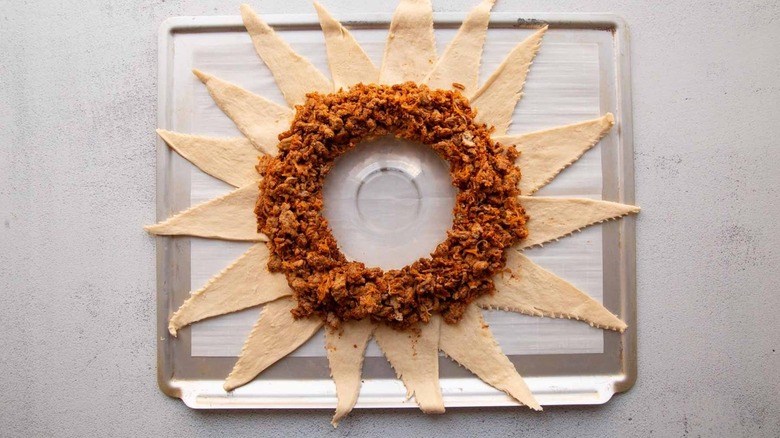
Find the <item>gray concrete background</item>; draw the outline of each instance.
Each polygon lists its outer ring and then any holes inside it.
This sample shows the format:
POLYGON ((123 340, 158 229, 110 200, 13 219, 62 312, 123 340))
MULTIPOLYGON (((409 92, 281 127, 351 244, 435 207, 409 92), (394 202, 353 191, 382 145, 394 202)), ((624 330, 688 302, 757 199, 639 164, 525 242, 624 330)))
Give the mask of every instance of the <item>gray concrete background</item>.
MULTIPOLYGON (((639 380, 634 388, 601 407, 551 408, 538 415, 522 409, 451 409, 446 416, 430 417, 413 410, 357 411, 334 432, 328 424, 331 411, 196 412, 158 392, 155 376, 155 264, 153 240, 142 231, 142 225, 154 222, 157 28, 166 17, 181 15, 236 15, 238 5, 232 2, 0 1, 0 284, 3 290, 0 308, 0 436, 135 436, 393 435, 678 436, 780 436, 780 285, 778 279, 780 238, 775 225, 780 214, 780 145, 780 5, 776 2, 721 2, 681 1, 665 5, 607 0, 499 2, 496 11, 569 12, 613 12, 624 16, 631 26, 637 202, 644 208, 638 219, 639 380)), ((325 1, 334 13, 392 11, 395 2, 325 1)), ((312 12, 309 1, 253 2, 263 13, 312 12)), ((437 11, 465 11, 474 1, 433 1, 437 11)))

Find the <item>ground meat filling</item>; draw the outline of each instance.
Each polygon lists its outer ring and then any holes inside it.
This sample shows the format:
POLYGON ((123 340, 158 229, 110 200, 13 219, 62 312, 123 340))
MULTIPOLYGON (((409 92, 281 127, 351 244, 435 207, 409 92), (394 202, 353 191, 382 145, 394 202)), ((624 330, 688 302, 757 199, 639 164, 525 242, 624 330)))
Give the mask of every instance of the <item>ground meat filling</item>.
POLYGON ((396 85, 356 85, 349 90, 325 95, 310 93, 305 103, 297 107, 290 129, 280 135, 279 152, 276 157, 262 157, 258 166, 261 175, 260 194, 255 210, 258 220, 258 230, 268 236, 271 256, 268 266, 271 271, 285 273, 298 305, 293 312, 296 317, 317 315, 331 325, 338 325, 340 321, 368 318, 402 329, 430 320, 431 314, 440 313, 448 324, 457 322, 469 304, 479 296, 495 291, 491 277, 505 268, 504 250, 527 235, 525 212, 517 199, 520 170, 513 164, 519 152, 491 140, 489 127, 474 121, 476 113, 459 91, 432 90, 425 86, 408 83, 396 85), (348 262, 340 250, 323 215, 322 184, 337 157, 353 148, 360 142, 388 134, 428 145, 449 163, 453 185, 459 190, 453 212, 453 223, 447 237, 428 258, 423 258, 399 270, 384 271, 356 261, 348 262))

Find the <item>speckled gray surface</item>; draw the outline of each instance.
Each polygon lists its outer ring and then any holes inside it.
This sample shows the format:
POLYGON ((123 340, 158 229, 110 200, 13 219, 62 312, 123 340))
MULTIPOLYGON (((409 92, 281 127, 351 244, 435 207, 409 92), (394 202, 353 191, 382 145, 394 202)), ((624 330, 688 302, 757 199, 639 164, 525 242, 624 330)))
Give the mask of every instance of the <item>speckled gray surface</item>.
MULTIPOLYGON (((3 286, 0 349, 0 436, 155 436, 434 435, 635 436, 780 436, 780 277, 780 235, 773 225, 780 213, 780 84, 780 6, 774 1, 731 3, 684 1, 659 7, 643 2, 589 1, 499 1, 496 11, 613 12, 624 16, 631 27, 637 200, 643 208, 638 220, 638 256, 639 380, 634 388, 601 407, 551 408, 538 415, 522 409, 453 409, 443 417, 427 417, 415 411, 357 411, 334 432, 327 411, 196 412, 161 394, 156 386, 154 334, 155 257, 153 241, 141 227, 154 221, 157 28, 165 18, 178 15, 234 15, 238 5, 230 2, 91 1, 0 2, 0 282, 3 286)), ((393 2, 325 1, 333 12, 392 12, 393 2)), ((311 12, 309 1, 289 0, 254 3, 264 13, 311 12)), ((474 2, 434 1, 436 11, 464 11, 474 2)))

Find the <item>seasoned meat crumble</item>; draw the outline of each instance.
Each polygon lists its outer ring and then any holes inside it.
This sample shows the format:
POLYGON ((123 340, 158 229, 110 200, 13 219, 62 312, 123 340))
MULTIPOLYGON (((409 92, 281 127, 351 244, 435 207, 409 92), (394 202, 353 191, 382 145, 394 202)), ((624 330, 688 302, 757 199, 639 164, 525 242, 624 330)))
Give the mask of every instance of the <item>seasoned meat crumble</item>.
POLYGON ((257 169, 263 177, 259 185, 260 195, 255 209, 259 231, 269 236, 270 259, 268 269, 285 274, 298 306, 293 312, 296 317, 317 315, 332 326, 341 321, 368 318, 402 329, 430 320, 431 314, 440 313, 447 323, 456 323, 473 299, 495 290, 491 277, 506 268, 504 250, 527 235, 525 212, 517 199, 520 170, 513 164, 519 152, 491 140, 489 127, 474 121, 476 113, 459 91, 432 90, 425 86, 408 82, 400 85, 356 85, 349 90, 325 95, 311 92, 303 105, 298 106, 289 130, 279 135, 279 155, 261 157, 257 169), (344 257, 323 216, 323 183, 336 158, 364 141, 389 134, 428 145, 449 164, 453 184, 458 190, 451 229, 432 254, 400 269, 384 271, 344 257))

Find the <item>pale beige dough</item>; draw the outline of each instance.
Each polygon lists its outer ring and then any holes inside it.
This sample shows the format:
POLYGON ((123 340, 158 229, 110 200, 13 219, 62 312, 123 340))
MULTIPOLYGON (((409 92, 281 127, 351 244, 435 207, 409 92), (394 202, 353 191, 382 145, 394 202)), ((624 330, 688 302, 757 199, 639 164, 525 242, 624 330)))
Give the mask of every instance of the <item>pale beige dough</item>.
POLYGON ((522 91, 530 66, 540 47, 542 38, 548 27, 545 26, 517 45, 502 62, 496 70, 471 98, 471 106, 477 110, 476 121, 495 126, 494 135, 502 135, 506 133, 511 122, 512 114, 522 95, 522 91))
POLYGON ((325 346, 332 377, 336 386, 338 400, 335 414, 332 420, 332 424, 335 428, 339 423, 352 409, 357 401, 360 389, 365 349, 376 327, 369 319, 357 321, 347 321, 342 323, 340 328, 334 329, 326 326, 325 335, 325 346))
POLYGON ((471 11, 461 25, 456 35, 448 45, 429 75, 423 81, 432 88, 447 89, 453 89, 452 83, 457 83, 465 87, 461 92, 466 96, 470 96, 476 91, 478 83, 478 76, 483 47, 489 22, 490 12, 496 0, 484 0, 471 11))
POLYGON ((511 311, 529 315, 580 320, 599 328, 614 330, 622 332, 627 328, 626 324, 599 303, 563 279, 533 263, 528 257, 516 251, 510 250, 507 254, 506 268, 512 272, 498 274, 493 279, 497 292, 492 295, 484 295, 475 302, 481 307, 511 311))
POLYGON ((294 319, 290 311, 298 305, 292 298, 284 297, 265 305, 259 318, 252 329, 242 348, 239 358, 224 384, 224 390, 230 391, 251 381, 259 374, 267 368, 292 352, 313 336, 323 325, 322 320, 317 317, 294 319))
POLYGON ((441 324, 439 347, 446 355, 468 369, 486 383, 508 394, 519 402, 535 410, 541 410, 541 407, 509 359, 505 356, 477 307, 472 305, 468 307, 461 320, 456 324, 441 324))
POLYGON ((409 331, 397 331, 384 324, 378 325, 374 334, 378 345, 407 389, 407 398, 414 396, 417 403, 424 413, 444 413, 445 409, 442 398, 439 380, 438 354, 439 334, 440 326, 444 326, 439 315, 433 315, 429 323, 419 325, 420 334, 409 331))
POLYGON ((614 123, 614 116, 609 113, 600 118, 583 122, 520 135, 506 136, 493 136, 494 140, 506 145, 515 145, 521 153, 516 162, 522 173, 522 178, 519 184, 522 194, 531 195, 554 179, 560 172, 576 161, 587 151, 597 144, 602 137, 607 134, 614 123))
POLYGON ((314 5, 317 11, 325 40, 328 61, 333 83, 334 90, 347 89, 351 86, 360 83, 366 84, 377 83, 379 79, 379 71, 349 31, 330 15, 328 11, 319 3, 315 1, 314 5))
POLYGON ((278 143, 278 134, 288 129, 294 113, 290 109, 276 104, 265 98, 252 93, 238 86, 208 74, 196 69, 192 72, 205 84, 212 98, 222 111, 234 122, 237 127, 255 146, 259 151, 275 151, 278 143))
POLYGON ((387 39, 379 78, 379 82, 383 84, 396 84, 408 81, 421 82, 431 70, 436 60, 436 51, 433 27, 432 8, 430 0, 401 0, 392 19, 387 39))
POLYGON ((231 265, 211 279, 205 286, 194 292, 190 296, 172 316, 169 321, 169 332, 175 337, 180 328, 207 318, 226 314, 263 304, 284 296, 289 296, 292 292, 287 283, 286 278, 282 275, 269 272, 266 265, 270 254, 265 243, 258 243, 251 247, 231 265))
POLYGON ((216 138, 184 134, 158 129, 157 133, 173 149, 183 157, 206 173, 235 187, 239 187, 257 181, 259 177, 254 165, 258 158, 258 152, 249 140, 245 138, 216 138))
POLYGON ((221 197, 210 200, 179 213, 157 224, 145 227, 146 231, 159 235, 182 235, 240 241, 268 241, 267 237, 263 234, 257 232, 256 217, 254 213, 254 207, 258 197, 258 187, 255 182, 233 191, 221 197))
POLYGON ((246 4, 241 4, 240 9, 244 24, 258 54, 270 70, 279 88, 290 107, 304 103, 306 99, 306 94, 311 92, 330 93, 333 88, 329 80, 307 59, 299 55, 283 40, 246 4))
POLYGON ((528 237, 522 240, 515 248, 520 249, 528 248, 561 238, 590 225, 621 217, 631 213, 638 213, 640 208, 635 206, 600 200, 577 198, 555 198, 519 196, 519 200, 529 217, 527 224, 528 230, 528 237))

